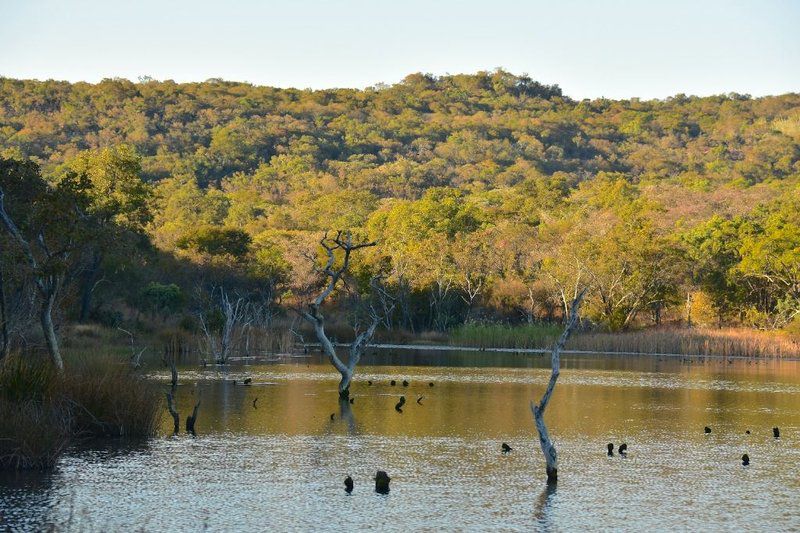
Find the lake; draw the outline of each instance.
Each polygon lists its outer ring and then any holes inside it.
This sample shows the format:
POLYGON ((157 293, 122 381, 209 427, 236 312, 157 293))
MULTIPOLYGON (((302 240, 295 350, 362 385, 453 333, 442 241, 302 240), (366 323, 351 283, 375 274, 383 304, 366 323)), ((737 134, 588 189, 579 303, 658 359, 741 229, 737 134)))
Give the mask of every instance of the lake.
MULTIPOLYGON (((148 441, 71 449, 50 473, 5 474, 0 480, 1 524, 13 530, 341 530, 371 528, 390 530, 686 530, 714 528, 720 530, 800 530, 800 362, 769 361, 605 356, 562 356, 562 374, 545 418, 559 452, 559 482, 555 490, 546 488, 543 462, 528 402, 540 396, 549 377, 549 356, 455 352, 394 351, 369 354, 359 368, 351 390, 353 405, 340 405, 336 395, 337 375, 318 355, 238 362, 225 369, 183 367, 176 398, 182 421, 199 398, 198 436, 171 436, 171 419, 165 414, 161 435, 148 441), (380 468, 392 477, 390 494, 375 494, 373 477, 380 468), (606 456, 608 442, 628 444, 628 457, 606 456), (356 489, 347 495, 342 481, 350 474, 356 489), (408 399, 401 414, 393 408, 402 394, 408 399), (742 453, 750 454, 751 465, 741 466, 742 453), (781 439, 773 439, 772 426, 781 428, 781 439), (504 441, 514 449, 506 455, 500 452, 504 441), (232 384, 251 377, 251 386, 232 384)), ((152 372, 168 391, 167 371, 152 372)))

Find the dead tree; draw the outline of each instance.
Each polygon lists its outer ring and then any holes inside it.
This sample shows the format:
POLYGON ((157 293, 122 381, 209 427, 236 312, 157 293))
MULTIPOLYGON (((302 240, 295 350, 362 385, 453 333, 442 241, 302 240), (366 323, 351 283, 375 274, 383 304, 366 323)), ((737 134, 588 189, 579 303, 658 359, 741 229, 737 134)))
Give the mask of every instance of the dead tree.
POLYGON ((202 311, 198 315, 202 329, 206 337, 209 351, 217 364, 225 364, 232 350, 238 343, 238 335, 243 327, 248 326, 249 322, 245 322, 247 303, 244 298, 239 297, 233 301, 224 288, 220 287, 219 307, 224 319, 221 332, 218 339, 214 328, 210 326, 202 311))
POLYGON ((544 413, 552 394, 560 373, 560 354, 578 320, 578 311, 586 291, 584 288, 573 301, 563 332, 552 349, 551 358, 551 376, 546 389, 539 403, 531 402, 530 406, 538 433, 543 454, 545 458, 547 479, 548 484, 556 483, 558 466, 556 449, 550 437, 544 421, 544 413))
POLYGON ((350 348, 348 360, 346 364, 337 355, 333 344, 325 333, 324 324, 324 318, 321 312, 321 307, 323 303, 334 291, 348 270, 352 253, 361 248, 376 246, 377 242, 353 243, 351 232, 338 231, 335 237, 329 237, 327 232, 319 242, 325 251, 327 258, 325 265, 321 270, 327 280, 324 288, 314 300, 307 305, 307 310, 302 310, 301 314, 312 326, 324 352, 332 364, 342 376, 338 387, 339 397, 343 399, 349 399, 349 387, 356 367, 364 351, 371 340, 378 325, 383 318, 375 313, 371 322, 366 329, 357 335, 350 348), (336 267, 337 251, 342 255, 341 263, 336 267))
POLYGON ((173 434, 178 435, 180 427, 179 420, 179 414, 175 406, 174 401, 174 397, 172 392, 166 393, 167 403, 168 410, 173 419, 174 427, 173 434))
POLYGON ((191 415, 187 416, 186 421, 186 432, 192 435, 196 435, 195 428, 196 420, 197 422, 198 411, 200 404, 199 400, 194 407, 191 415))
POLYGON ((17 243, 34 274, 33 280, 41 299, 39 318, 48 352, 58 371, 63 371, 64 366, 52 317, 53 309, 58 295, 64 281, 65 275, 61 268, 46 268, 50 264, 66 261, 69 254, 69 246, 58 249, 52 250, 47 246, 43 233, 39 232, 33 244, 41 251, 45 259, 42 264, 38 261, 31 245, 21 232, 6 210, 4 202, 5 193, 0 187, 0 220, 13 239, 17 243))

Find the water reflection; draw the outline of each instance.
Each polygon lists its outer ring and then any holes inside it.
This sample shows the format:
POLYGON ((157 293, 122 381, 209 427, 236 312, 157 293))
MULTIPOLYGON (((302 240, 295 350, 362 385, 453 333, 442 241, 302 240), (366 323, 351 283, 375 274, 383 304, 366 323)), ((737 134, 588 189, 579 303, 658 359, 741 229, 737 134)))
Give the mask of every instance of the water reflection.
POLYGON ((627 361, 571 360, 548 407, 547 421, 560 454, 559 487, 546 487, 543 462, 527 402, 540 396, 547 379, 546 364, 510 368, 413 366, 388 366, 375 360, 361 367, 351 388, 354 404, 338 400, 336 374, 327 363, 315 361, 183 370, 174 396, 183 419, 200 400, 196 439, 183 434, 171 438, 172 421, 165 411, 161 437, 133 445, 71 450, 52 473, 0 479, 0 504, 6 523, 12 530, 317 529, 483 529, 498 527, 515 530, 624 529, 703 529, 713 522, 729 529, 800 528, 798 465, 800 461, 800 376, 795 362, 693 366, 641 358, 627 361), (392 479, 390 495, 374 494, 374 475, 384 469, 392 479), (607 457, 606 443, 628 443, 628 457, 607 457), (342 482, 349 474, 355 482, 351 495, 342 490, 342 482), (401 415, 393 408, 402 394, 408 398, 401 415), (502 455, 500 443, 508 442, 514 451, 502 455), (740 466, 743 452, 751 456, 748 468, 740 466), (233 385, 245 377, 253 378, 250 385, 233 385), (774 426, 781 427, 781 440, 772 436, 774 426))
POLYGON ((552 508, 554 499, 557 491, 557 483, 546 483, 544 488, 538 498, 535 505, 534 514, 535 519, 540 531, 552 531, 554 527, 552 508))

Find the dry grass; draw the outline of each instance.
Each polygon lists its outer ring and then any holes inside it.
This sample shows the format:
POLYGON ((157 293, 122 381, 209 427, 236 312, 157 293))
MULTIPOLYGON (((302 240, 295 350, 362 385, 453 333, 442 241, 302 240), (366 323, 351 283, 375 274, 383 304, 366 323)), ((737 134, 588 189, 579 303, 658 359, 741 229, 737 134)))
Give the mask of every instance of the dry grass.
POLYGON ((749 329, 683 329, 654 329, 615 334, 609 333, 580 333, 570 340, 569 349, 602 352, 664 353, 692 355, 705 355, 731 357, 793 357, 800 356, 800 342, 781 332, 768 332, 749 329))
MULTIPOLYGON (((797 338, 781 332, 771 332, 740 328, 711 329, 661 328, 618 333, 584 331, 574 334, 569 342, 568 349, 605 353, 629 352, 633 353, 699 355, 730 357, 800 357, 800 343, 797 338)), ((560 325, 491 326, 462 326, 451 333, 448 342, 453 345, 482 347, 546 349, 550 347, 560 333, 560 325)))
POLYGON ((69 370, 60 381, 61 394, 69 404, 74 420, 74 433, 80 437, 146 437, 154 434, 161 414, 161 405, 160 396, 154 385, 133 372, 127 366, 106 364, 69 370))

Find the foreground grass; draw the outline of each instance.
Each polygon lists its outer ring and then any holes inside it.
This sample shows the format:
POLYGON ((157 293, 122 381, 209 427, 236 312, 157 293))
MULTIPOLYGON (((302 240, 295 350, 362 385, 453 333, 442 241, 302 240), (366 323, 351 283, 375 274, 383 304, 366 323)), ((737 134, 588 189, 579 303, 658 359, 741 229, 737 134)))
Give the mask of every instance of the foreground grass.
POLYGON ((160 396, 154 386, 121 364, 79 363, 71 365, 63 375, 56 373, 48 362, 29 357, 13 356, 0 362, 0 469, 44 469, 53 465, 65 447, 73 443, 104 437, 146 437, 154 434, 160 417, 161 405, 160 396))

